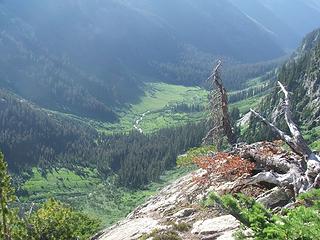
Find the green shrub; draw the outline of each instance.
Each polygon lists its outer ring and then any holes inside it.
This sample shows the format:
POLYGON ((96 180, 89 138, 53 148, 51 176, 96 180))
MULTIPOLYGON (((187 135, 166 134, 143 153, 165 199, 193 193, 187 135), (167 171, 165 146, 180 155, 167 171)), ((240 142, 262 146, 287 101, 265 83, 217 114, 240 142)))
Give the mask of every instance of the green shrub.
POLYGON ((173 226, 174 230, 175 230, 179 232, 186 232, 190 230, 191 229, 191 225, 187 223, 183 222, 179 223, 174 223, 173 226))
POLYGON ((99 221, 91 218, 79 212, 74 211, 69 207, 55 200, 49 200, 38 210, 31 216, 28 222, 30 226, 29 231, 30 239, 35 240, 49 239, 52 240, 86 240, 96 232, 99 226, 99 221))
POLYGON ((15 203, 16 197, 14 193, 14 190, 11 185, 11 178, 8 172, 6 163, 4 160, 2 153, 0 153, 0 224, 0 239, 11 240, 85 240, 90 238, 98 229, 100 222, 72 209, 69 207, 57 201, 50 199, 37 210, 31 214, 27 213, 23 214, 25 217, 21 218, 18 210, 11 207, 15 203))
MULTIPOLYGON (((165 231, 157 229, 154 229, 151 233, 147 234, 145 234, 138 239, 141 240, 146 240, 150 238, 151 238, 154 240, 182 240, 178 234, 178 233, 173 230, 167 230, 165 231)), ((174 224, 175 223, 171 224, 174 225, 174 224)))
POLYGON ((156 235, 153 239, 154 240, 182 240, 179 236, 175 231, 165 231, 167 232, 163 232, 156 235))
POLYGON ((178 157, 177 161, 177 165, 180 166, 187 166, 192 165, 194 164, 193 159, 200 156, 204 156, 211 152, 215 152, 216 151, 216 147, 212 145, 209 146, 206 146, 195 148, 190 149, 187 153, 178 157))
MULTIPOLYGON (((253 239, 262 240, 266 239, 305 240, 311 240, 320 239, 320 217, 319 213, 320 209, 320 190, 314 190, 299 196, 298 201, 301 206, 285 211, 283 215, 270 213, 272 212, 253 199, 240 194, 235 196, 227 195, 220 197, 215 194, 211 194, 208 200, 207 206, 211 206, 215 202, 221 206, 232 215, 236 217, 242 224, 242 229, 249 228, 253 231, 253 239)), ((236 239, 245 239, 246 237, 243 231, 241 229, 236 235, 236 239)))

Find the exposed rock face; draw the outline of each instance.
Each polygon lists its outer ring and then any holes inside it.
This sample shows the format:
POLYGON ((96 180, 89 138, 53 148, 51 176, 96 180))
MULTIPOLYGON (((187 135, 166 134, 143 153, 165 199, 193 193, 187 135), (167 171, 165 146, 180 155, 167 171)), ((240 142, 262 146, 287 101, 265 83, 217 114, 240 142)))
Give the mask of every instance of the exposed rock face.
POLYGON ((127 240, 136 239, 141 236, 141 233, 145 232, 149 232, 153 230, 157 225, 158 221, 151 218, 139 218, 135 219, 129 219, 116 226, 112 229, 111 229, 99 237, 98 239, 119 240, 127 240))
POLYGON ((233 216, 229 215, 224 215, 226 216, 222 216, 211 219, 201 220, 194 223, 192 231, 193 234, 202 235, 210 235, 219 233, 223 233, 229 230, 233 230, 239 227, 239 223, 233 216))
POLYGON ((157 195, 131 213, 127 218, 114 226, 101 232, 93 239, 100 240, 136 240, 152 232, 164 230, 164 229, 174 231, 183 239, 193 240, 208 239, 218 239, 223 240, 232 239, 232 233, 240 225, 232 216, 228 215, 223 216, 219 209, 209 208, 211 209, 205 209, 200 206, 200 200, 210 192, 218 188, 219 180, 216 186, 212 186, 198 184, 194 179, 205 174, 204 170, 199 170, 179 179, 165 188, 157 195), (181 225, 188 226, 186 229, 179 229, 181 225))
POLYGON ((239 127, 240 125, 240 127, 243 126, 248 125, 250 122, 251 117, 252 113, 250 112, 246 113, 241 119, 239 119, 237 123, 239 127))

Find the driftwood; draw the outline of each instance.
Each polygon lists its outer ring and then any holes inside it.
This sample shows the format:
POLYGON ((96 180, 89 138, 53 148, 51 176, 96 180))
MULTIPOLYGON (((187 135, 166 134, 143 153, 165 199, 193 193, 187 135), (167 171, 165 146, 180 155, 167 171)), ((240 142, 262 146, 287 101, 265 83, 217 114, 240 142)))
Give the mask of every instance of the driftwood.
POLYGON ((260 148, 252 148, 242 149, 240 155, 255 162, 261 171, 257 174, 240 182, 236 183, 236 185, 251 185, 264 182, 287 189, 291 189, 295 195, 320 186, 320 158, 314 153, 312 151, 303 137, 298 127, 292 119, 292 114, 288 90, 279 82, 278 83, 285 98, 282 107, 286 123, 290 131, 290 135, 281 130, 258 113, 251 109, 252 114, 259 119, 276 133, 282 140, 288 144, 295 154, 288 156, 288 154, 280 151, 276 146, 269 146, 269 151, 264 150, 262 144, 260 148), (274 152, 271 154, 266 154, 269 152, 274 152))
POLYGON ((212 129, 211 128, 203 140, 205 142, 216 133, 223 132, 231 145, 235 144, 237 140, 231 125, 230 117, 228 107, 228 97, 227 92, 225 88, 222 83, 220 75, 220 69, 223 63, 219 60, 212 73, 208 79, 208 81, 212 81, 212 86, 215 86, 218 92, 218 96, 216 99, 213 92, 210 101, 211 106, 211 110, 214 115, 217 115, 218 121, 214 123, 215 127, 214 125, 212 129), (218 110, 216 103, 218 100, 219 101, 218 110))

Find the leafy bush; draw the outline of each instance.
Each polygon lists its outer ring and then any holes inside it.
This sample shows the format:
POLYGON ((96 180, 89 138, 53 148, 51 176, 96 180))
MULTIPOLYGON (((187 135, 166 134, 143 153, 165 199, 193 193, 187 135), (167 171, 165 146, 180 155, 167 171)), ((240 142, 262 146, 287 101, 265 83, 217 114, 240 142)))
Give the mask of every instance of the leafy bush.
POLYGON ((172 231, 166 231, 168 232, 164 232, 157 235, 152 239, 154 240, 182 240, 176 232, 172 231))
POLYGON ((214 193, 210 195, 207 205, 209 206, 214 203, 218 204, 241 222, 243 227, 236 235, 237 239, 243 239, 247 238, 243 230, 246 228, 250 228, 253 233, 253 239, 262 240, 266 239, 309 240, 320 239, 320 217, 319 213, 320 209, 320 190, 314 190, 299 196, 297 201, 298 205, 296 208, 287 210, 282 214, 274 214, 262 205, 258 203, 253 199, 240 194, 235 196, 227 195, 220 197, 214 193))
MULTIPOLYGON (((151 233, 147 234, 145 234, 138 239, 141 240, 145 240, 149 239, 158 240, 182 240, 178 233, 174 230, 170 229, 164 230, 154 229, 151 233)), ((184 225, 183 230, 182 228, 181 231, 182 233, 182 229, 183 231, 187 231, 190 229, 186 230, 184 227, 186 227, 186 225, 184 225)), ((175 229, 176 224, 174 222, 173 226, 175 229)))
POLYGON ((50 199, 38 210, 31 216, 28 222, 29 226, 30 226, 29 231, 30 239, 35 240, 49 239, 56 240, 83 240, 87 239, 95 233, 99 226, 99 222, 97 220, 89 218, 89 217, 82 213, 73 211, 71 208, 57 201, 50 199))
POLYGON ((7 171, 7 163, 5 162, 3 154, 0 151, 0 216, 1 214, 0 223, 0 239, 10 240, 12 239, 19 240, 26 239, 26 230, 24 226, 24 222, 19 219, 17 210, 9 207, 11 205, 15 202, 16 198, 14 194, 14 190, 11 185, 11 178, 7 171))

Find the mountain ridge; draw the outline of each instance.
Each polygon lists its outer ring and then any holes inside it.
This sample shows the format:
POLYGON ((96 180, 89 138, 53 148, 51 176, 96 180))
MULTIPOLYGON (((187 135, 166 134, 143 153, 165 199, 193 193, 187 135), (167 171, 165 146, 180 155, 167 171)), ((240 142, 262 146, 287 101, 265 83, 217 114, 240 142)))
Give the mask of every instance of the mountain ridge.
POLYGON ((192 0, 184 1, 154 1, 138 0, 113 1, 61 0, 53 2, 31 0, 24 3, 14 0, 4 0, 0 4, 1 51, 5 53, 4 57, 0 60, 1 86, 43 107, 105 121, 117 121, 117 115, 113 110, 121 105, 138 101, 142 93, 143 81, 162 81, 190 85, 198 84, 205 79, 211 68, 211 62, 220 57, 225 58, 226 66, 275 58, 283 55, 284 51, 269 32, 274 32, 274 24, 269 27, 263 22, 261 28, 250 14, 233 1, 207 1, 196 2, 192 0))

